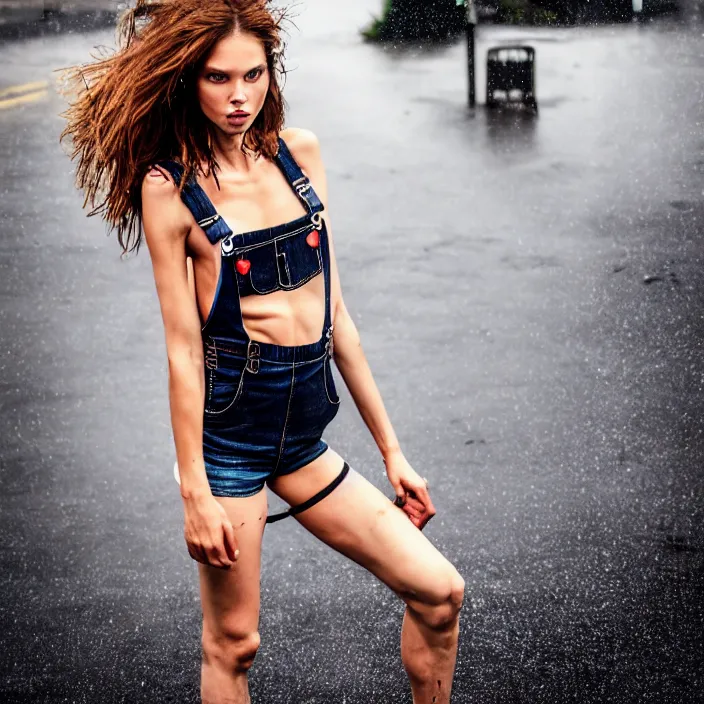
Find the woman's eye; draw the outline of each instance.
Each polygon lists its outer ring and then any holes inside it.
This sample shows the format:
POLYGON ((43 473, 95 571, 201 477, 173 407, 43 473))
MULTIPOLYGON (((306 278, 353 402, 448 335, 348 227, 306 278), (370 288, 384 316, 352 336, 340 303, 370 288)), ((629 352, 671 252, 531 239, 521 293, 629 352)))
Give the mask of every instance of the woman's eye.
POLYGON ((222 82, 227 78, 223 75, 225 74, 217 73, 212 73, 208 74, 208 79, 214 82, 222 82))
POLYGON ((262 73, 262 69, 258 68, 254 69, 247 74, 247 77, 253 80, 257 79, 262 73))

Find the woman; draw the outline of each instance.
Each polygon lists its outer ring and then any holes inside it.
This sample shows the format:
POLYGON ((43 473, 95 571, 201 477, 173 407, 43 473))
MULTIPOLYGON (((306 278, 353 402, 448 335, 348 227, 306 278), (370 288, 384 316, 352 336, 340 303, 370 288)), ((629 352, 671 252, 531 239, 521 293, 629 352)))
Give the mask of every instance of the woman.
POLYGON ((169 368, 170 408, 185 517, 185 537, 190 555, 198 562, 203 616, 201 696, 204 702, 249 702, 247 674, 259 646, 260 553, 267 509, 265 485, 292 506, 297 520, 314 535, 371 571, 406 602, 400 650, 416 704, 450 702, 464 580, 420 532, 435 511, 425 483, 404 458, 361 347, 359 336, 342 298, 327 211, 326 177, 316 136, 306 129, 283 129, 283 102, 276 76, 281 72, 280 23, 263 0, 180 0, 156 4, 136 43, 129 31, 126 47, 112 56, 76 71, 85 89, 68 111, 65 137, 71 137, 78 164, 77 181, 94 207, 116 229, 123 252, 139 249, 142 228, 150 253, 164 326, 169 368), (353 470, 320 438, 340 403, 329 366, 332 357, 378 446, 397 497, 396 505, 353 470), (192 257, 194 297, 190 291, 187 258, 192 257))

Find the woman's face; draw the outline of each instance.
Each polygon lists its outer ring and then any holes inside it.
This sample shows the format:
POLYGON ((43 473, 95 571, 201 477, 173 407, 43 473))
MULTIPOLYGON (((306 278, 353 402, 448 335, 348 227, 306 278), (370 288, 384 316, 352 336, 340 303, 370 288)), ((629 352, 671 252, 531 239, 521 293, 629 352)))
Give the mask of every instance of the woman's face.
POLYGON ((206 117, 225 134, 232 136, 243 134, 249 129, 263 105, 268 91, 270 78, 263 45, 255 36, 247 33, 234 32, 217 43, 204 63, 197 80, 197 94, 201 109, 206 117), (247 113, 239 116, 235 113, 247 113))

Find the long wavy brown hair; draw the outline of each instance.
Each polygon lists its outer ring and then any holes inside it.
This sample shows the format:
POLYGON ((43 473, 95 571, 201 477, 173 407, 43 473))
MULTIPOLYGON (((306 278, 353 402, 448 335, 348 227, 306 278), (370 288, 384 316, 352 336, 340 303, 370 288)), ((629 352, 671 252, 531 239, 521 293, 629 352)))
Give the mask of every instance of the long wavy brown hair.
POLYGON ((90 206, 89 215, 101 215, 116 233, 123 252, 138 251, 142 239, 141 216, 141 183, 149 168, 160 159, 176 159, 185 167, 181 186, 197 172, 216 173, 218 167, 213 149, 213 126, 201 111, 196 93, 196 79, 201 66, 217 42, 235 30, 253 34, 262 42, 269 66, 270 84, 263 107, 245 136, 242 150, 257 158, 262 154, 272 159, 278 151, 278 134, 283 126, 285 106, 278 79, 283 74, 281 24, 286 14, 284 10, 272 8, 267 0, 137 0, 136 6, 124 15, 119 25, 120 47, 114 53, 68 71, 69 107, 63 115, 68 120, 60 140, 69 140, 72 148, 71 158, 77 161, 76 186, 84 191, 84 208, 90 206))

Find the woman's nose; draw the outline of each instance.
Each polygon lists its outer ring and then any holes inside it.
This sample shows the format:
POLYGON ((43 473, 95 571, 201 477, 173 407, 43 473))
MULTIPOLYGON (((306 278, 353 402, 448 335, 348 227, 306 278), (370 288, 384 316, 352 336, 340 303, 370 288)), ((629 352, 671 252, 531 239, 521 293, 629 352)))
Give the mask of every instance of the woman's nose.
POLYGON ((234 104, 244 104, 247 100, 247 95, 242 89, 238 87, 233 92, 230 97, 230 102, 234 104))

